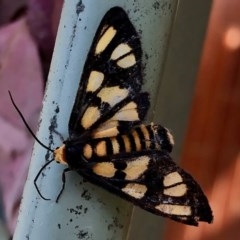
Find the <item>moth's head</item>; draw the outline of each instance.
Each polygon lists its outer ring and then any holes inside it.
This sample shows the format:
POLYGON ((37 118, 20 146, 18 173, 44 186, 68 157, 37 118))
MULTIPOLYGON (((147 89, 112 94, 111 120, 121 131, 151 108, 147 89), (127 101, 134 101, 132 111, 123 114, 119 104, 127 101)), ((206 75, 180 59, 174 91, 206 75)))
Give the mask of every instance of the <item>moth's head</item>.
POLYGON ((66 147, 64 143, 62 146, 58 147, 55 149, 53 154, 54 156, 55 161, 58 163, 67 165, 68 164, 66 158, 66 147))

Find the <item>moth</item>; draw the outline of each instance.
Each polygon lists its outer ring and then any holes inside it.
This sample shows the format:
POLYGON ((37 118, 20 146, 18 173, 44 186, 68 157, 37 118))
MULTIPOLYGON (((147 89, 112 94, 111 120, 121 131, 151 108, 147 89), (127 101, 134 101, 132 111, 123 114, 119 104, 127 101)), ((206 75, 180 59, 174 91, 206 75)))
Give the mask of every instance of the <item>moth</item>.
MULTIPOLYGON (((53 151, 55 161, 67 166, 63 173, 63 186, 57 199, 58 200, 65 186, 65 172, 72 170, 76 171, 90 182, 104 188, 113 193, 152 213, 166 217, 185 224, 198 226, 199 221, 211 223, 213 219, 212 212, 207 199, 197 182, 186 172, 175 164, 170 155, 174 142, 173 137, 168 129, 156 124, 145 125, 143 122, 150 104, 149 93, 141 91, 143 79, 142 68, 142 53, 140 37, 123 9, 119 7, 113 7, 105 14, 97 30, 84 67, 78 91, 69 122, 69 137, 62 145, 53 151)), ((36 177, 34 183, 39 193, 44 199, 37 187, 36 182, 41 172, 52 160, 46 163, 36 177)))

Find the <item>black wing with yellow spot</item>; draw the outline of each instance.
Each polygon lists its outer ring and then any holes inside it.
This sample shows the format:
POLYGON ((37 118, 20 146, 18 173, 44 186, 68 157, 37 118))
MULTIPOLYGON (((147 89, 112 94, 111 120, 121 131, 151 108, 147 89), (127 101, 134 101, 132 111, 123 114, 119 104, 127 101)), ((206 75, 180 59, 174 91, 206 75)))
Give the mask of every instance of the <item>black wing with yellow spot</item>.
POLYGON ((81 135, 92 135, 96 132, 98 137, 109 136, 114 136, 121 131, 126 131, 143 120, 149 107, 149 98, 148 93, 140 92, 142 84, 142 70, 141 61, 142 53, 139 36, 126 14, 121 8, 116 7, 108 11, 102 20, 95 36, 86 62, 83 71, 77 96, 70 119, 69 126, 70 137, 81 135))
POLYGON ((123 198, 130 201, 144 209, 155 214, 164 216, 185 224, 197 226, 200 220, 211 223, 213 218, 211 209, 205 196, 197 182, 187 173, 173 162, 169 155, 157 150, 152 150, 119 155, 108 161, 97 163, 91 168, 78 172, 93 183, 105 188, 123 198))

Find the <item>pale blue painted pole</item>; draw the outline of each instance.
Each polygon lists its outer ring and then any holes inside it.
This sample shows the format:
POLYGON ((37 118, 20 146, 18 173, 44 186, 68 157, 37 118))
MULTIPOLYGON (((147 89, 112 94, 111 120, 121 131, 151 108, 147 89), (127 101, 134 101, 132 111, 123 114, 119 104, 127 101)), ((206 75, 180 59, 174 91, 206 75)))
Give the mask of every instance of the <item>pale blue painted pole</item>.
MULTIPOLYGON (((47 146, 50 142, 52 148, 58 146, 61 142, 58 135, 49 132, 49 126, 56 126, 56 130, 66 138, 68 137, 68 122, 85 60, 98 25, 104 15, 111 7, 120 6, 125 9, 134 25, 141 36, 144 54, 145 76, 144 74, 145 89, 151 92, 153 107, 159 85, 159 81, 163 68, 164 59, 168 44, 168 39, 178 0, 159 1, 127 0, 112 1, 106 0, 88 0, 84 1, 72 0, 65 1, 63 9, 47 87, 44 99, 38 136, 47 146)), ((26 183, 17 226, 14 236, 14 240, 21 240, 28 239, 32 240, 53 239, 59 240, 72 239, 95 239, 99 240, 114 239, 127 239, 132 211, 132 205, 121 199, 101 189, 83 181, 81 177, 74 173, 67 174, 65 190, 58 204, 54 201, 61 188, 61 175, 64 167, 53 163, 44 171, 44 175, 39 178, 38 185, 42 194, 53 199, 49 201, 45 201, 39 197, 33 184, 33 180, 46 159, 50 159, 45 149, 35 143, 28 178, 26 183)))

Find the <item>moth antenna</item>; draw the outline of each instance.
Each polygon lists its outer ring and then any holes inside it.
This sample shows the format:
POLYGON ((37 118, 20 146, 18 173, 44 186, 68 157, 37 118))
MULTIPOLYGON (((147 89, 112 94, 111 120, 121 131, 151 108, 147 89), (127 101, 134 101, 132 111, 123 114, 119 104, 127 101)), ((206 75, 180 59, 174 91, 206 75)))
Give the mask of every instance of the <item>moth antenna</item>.
POLYGON ((34 185, 38 193, 42 199, 47 200, 51 200, 51 199, 43 197, 43 196, 40 191, 37 184, 37 181, 39 177, 42 172, 50 163, 54 161, 54 159, 51 160, 45 163, 39 171, 34 180, 34 185))
POLYGON ((20 110, 19 109, 14 101, 10 91, 8 91, 11 101, 14 107, 20 116, 25 126, 35 140, 43 147, 48 150, 52 152, 53 152, 55 151, 45 145, 39 140, 31 129, 24 117, 20 110))
MULTIPOLYGON (((44 148, 52 152, 54 152, 54 150, 53 150, 41 142, 36 136, 28 124, 20 110, 17 106, 12 96, 10 91, 8 91, 11 101, 14 107, 20 116, 25 126, 35 140, 44 148)), ((34 180, 34 184, 37 191, 41 198, 45 200, 50 200, 52 199, 45 198, 41 193, 36 183, 39 177, 42 172, 50 163, 54 161, 54 158, 43 165, 41 169, 39 171, 34 180)))

